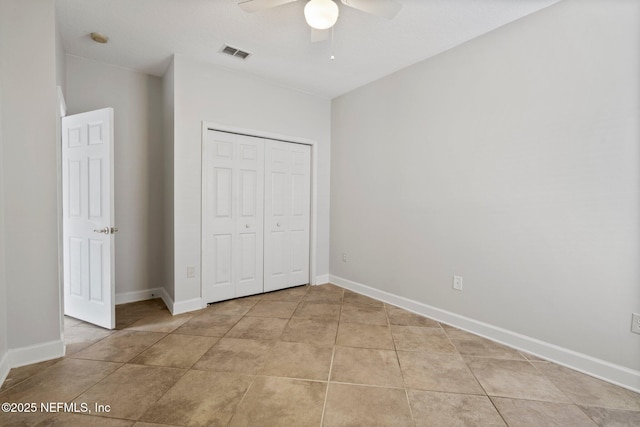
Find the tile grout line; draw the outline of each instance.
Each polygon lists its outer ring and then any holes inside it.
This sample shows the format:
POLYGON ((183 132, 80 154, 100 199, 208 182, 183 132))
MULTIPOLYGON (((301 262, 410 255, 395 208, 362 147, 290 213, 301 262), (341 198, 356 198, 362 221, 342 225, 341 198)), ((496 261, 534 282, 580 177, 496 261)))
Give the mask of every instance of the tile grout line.
POLYGON ((387 308, 387 304, 383 303, 383 307, 385 315, 387 321, 387 325, 389 328, 389 332, 391 336, 396 356, 402 379, 403 388, 410 413, 411 419, 414 425, 418 425, 414 415, 407 389, 403 370, 401 365, 395 338, 392 329, 388 311, 387 308))
POLYGON ((342 294, 340 305, 340 311, 338 317, 338 321, 336 329, 336 333, 334 339, 334 343, 332 347, 332 355, 327 380, 325 395, 320 423, 321 427, 324 423, 325 412, 326 410, 326 405, 328 398, 330 383, 333 367, 334 362, 335 352, 337 344, 337 337, 340 326, 340 322, 342 315, 342 310, 344 298, 344 288, 342 294))
POLYGON ((235 411, 234 409, 233 414, 229 420, 227 424, 228 425, 230 425, 235 416, 237 415, 238 409, 242 403, 245 399, 251 388, 254 384, 258 377, 257 375, 253 375, 253 379, 249 386, 247 388, 242 397, 236 406, 235 411))
POLYGON ((342 308, 344 304, 344 289, 342 289, 342 295, 340 298, 340 312, 338 315, 338 323, 336 326, 336 332, 333 338, 333 345, 331 348, 331 362, 329 365, 329 373, 327 377, 327 388, 324 394, 324 401, 322 405, 322 415, 320 418, 320 427, 324 424, 324 415, 327 408, 327 400, 329 397, 329 385, 331 381, 331 375, 333 372, 333 363, 336 353, 336 346, 338 343, 338 332, 340 329, 340 319, 342 319, 342 308))
POLYGON ((325 396, 323 404, 322 413, 320 422, 320 426, 324 425, 324 420, 329 389, 331 376, 333 367, 335 352, 335 345, 332 350, 332 355, 331 360, 330 367, 327 379, 326 386, 325 396))

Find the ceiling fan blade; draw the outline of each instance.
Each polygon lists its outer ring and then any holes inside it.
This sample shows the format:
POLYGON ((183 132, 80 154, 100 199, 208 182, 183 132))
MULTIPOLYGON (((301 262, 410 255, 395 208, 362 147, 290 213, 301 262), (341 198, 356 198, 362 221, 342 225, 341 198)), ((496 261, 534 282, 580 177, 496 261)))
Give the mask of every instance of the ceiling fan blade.
POLYGON ((354 8, 373 15, 391 19, 393 19, 403 6, 395 0, 340 0, 346 6, 354 8))
POLYGON ((330 31, 329 29, 325 30, 320 30, 312 28, 311 29, 311 41, 312 43, 321 42, 327 40, 328 40, 330 31))
POLYGON ((239 7, 246 12, 254 12, 275 7, 288 3, 292 2, 297 0, 240 0, 238 3, 239 7))

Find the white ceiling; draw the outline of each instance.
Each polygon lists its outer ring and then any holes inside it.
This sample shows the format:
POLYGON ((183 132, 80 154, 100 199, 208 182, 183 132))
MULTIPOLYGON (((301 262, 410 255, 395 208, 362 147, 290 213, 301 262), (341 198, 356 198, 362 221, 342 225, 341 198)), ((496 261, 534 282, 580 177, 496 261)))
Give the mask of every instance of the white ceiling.
POLYGON ((174 52, 231 69, 249 73, 280 84, 327 98, 331 98, 442 52, 501 26, 553 4, 560 0, 398 0, 404 7, 392 21, 380 18, 340 5, 340 16, 334 32, 333 52, 336 58, 331 62, 332 41, 311 44, 310 31, 303 18, 304 0, 300 0, 276 8, 250 14, 243 12, 237 5, 237 0, 56 0, 57 14, 64 47, 67 53, 159 76, 163 74, 174 52), (254 53, 245 61, 217 53, 224 43, 254 53), (88 36, 94 30, 110 37, 107 45, 96 44, 88 36))

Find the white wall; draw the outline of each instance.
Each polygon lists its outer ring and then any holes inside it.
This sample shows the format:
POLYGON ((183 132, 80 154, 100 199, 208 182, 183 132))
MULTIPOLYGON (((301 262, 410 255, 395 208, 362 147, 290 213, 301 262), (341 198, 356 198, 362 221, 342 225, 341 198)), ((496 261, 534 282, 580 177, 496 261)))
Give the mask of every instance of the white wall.
POLYGON ((0 168, 4 185, 4 194, 1 201, 4 218, 3 238, 4 242, 4 284, 0 285, 0 292, 6 284, 6 332, 7 346, 12 355, 11 365, 16 365, 62 354, 63 348, 61 340, 58 268, 56 114, 55 13, 54 2, 46 0, 23 1, 19 0, 3 0, 0 4, 0 82, 2 89, 2 164, 0 168))
MULTIPOLYGON (((5 202, 4 189, 4 175, 0 170, 0 385, 3 382, 10 368, 8 357, 8 352, 7 335, 8 331, 7 320, 7 311, 6 300, 7 296, 6 289, 5 264, 5 242, 4 219, 4 206, 5 202)), ((2 112, 3 105, 2 94, 2 78, 0 75, 0 166, 3 166, 3 135, 2 112)), ((2 45, 0 42, 0 71, 2 68, 2 63, 7 60, 3 53, 2 45)), ((0 39, 4 38, 5 34, 0 27, 0 39)), ((0 12, 3 12, 1 5, 0 6, 0 12)))
MULTIPOLYGON (((640 336, 630 333, 631 312, 640 312, 640 229, 640 114, 640 11, 638 1, 567 0, 336 99, 332 102, 331 219, 331 274, 337 276, 624 367, 640 371, 640 336), (452 275, 464 276, 464 291, 452 290, 452 275), (341 253, 348 253, 348 263, 342 263, 341 253)), ((640 388, 640 377, 636 371, 635 387, 640 388)))
POLYGON ((174 201, 175 227, 175 302, 182 302, 200 298, 201 182, 201 132, 202 121, 214 122, 227 125, 315 140, 319 143, 318 192, 319 211, 318 216, 317 275, 328 275, 329 180, 330 101, 267 82, 255 77, 194 61, 177 54, 174 58, 175 86, 174 201), (186 266, 195 266, 198 273, 195 279, 186 279, 186 266))
POLYGON ((56 79, 57 85, 61 87, 63 93, 66 97, 66 86, 67 88, 66 79, 67 79, 66 72, 66 55, 58 25, 56 20, 56 36, 55 40, 56 44, 56 79))
POLYGON ((115 225, 120 229, 115 239, 116 301, 147 298, 145 290, 161 287, 164 279, 163 265, 164 225, 163 172, 162 83, 160 78, 78 57, 67 54, 67 97, 68 115, 108 107, 114 107, 115 127, 115 225))
POLYGON ((174 296, 174 187, 174 83, 175 76, 173 59, 164 74, 162 81, 163 126, 164 130, 163 141, 164 145, 163 149, 164 157, 164 220, 164 278, 163 285, 169 297, 173 300, 174 296))

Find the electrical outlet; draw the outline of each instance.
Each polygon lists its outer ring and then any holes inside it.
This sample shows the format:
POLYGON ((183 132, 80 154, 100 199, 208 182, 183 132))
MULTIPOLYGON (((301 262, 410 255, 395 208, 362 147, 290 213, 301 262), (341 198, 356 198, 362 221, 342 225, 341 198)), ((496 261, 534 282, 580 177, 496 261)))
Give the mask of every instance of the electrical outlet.
POLYGON ((632 313, 632 325, 631 330, 633 333, 637 333, 640 334, 640 314, 636 313, 632 313))
POLYGON ((196 274, 195 267, 193 266, 187 266, 187 278, 195 278, 196 274))
POLYGON ((342 253, 342 262, 347 263, 347 255, 346 253, 342 253))
POLYGON ((453 279, 453 288, 460 291, 463 289, 463 278, 460 276, 454 276, 453 279))

